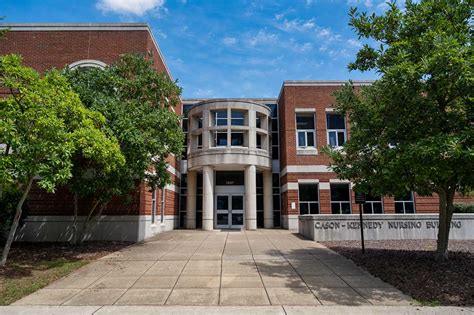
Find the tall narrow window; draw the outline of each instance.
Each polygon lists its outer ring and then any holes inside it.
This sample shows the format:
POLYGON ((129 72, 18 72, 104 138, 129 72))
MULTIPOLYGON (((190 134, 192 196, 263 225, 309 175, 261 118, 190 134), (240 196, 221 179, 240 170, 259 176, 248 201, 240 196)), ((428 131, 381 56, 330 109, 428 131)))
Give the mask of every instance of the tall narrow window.
POLYGON ((395 213, 400 214, 406 214, 415 213, 414 198, 413 193, 409 191, 406 195, 397 197, 395 199, 395 213))
POLYGON ((156 219, 157 200, 156 197, 157 197, 156 190, 155 188, 152 192, 152 197, 151 214, 151 223, 154 224, 156 219))
POLYGON ((366 195, 366 201, 364 205, 363 203, 363 213, 368 214, 382 214, 383 212, 383 206, 382 197, 378 196, 376 196, 366 195))
POLYGON ((198 149, 202 149, 203 143, 202 145, 202 141, 203 137, 202 139, 202 134, 199 134, 197 137, 197 147, 198 149))
POLYGON ((340 114, 334 113, 329 113, 326 115, 327 121, 327 134, 328 144, 332 147, 338 147, 343 145, 346 141, 346 132, 345 121, 344 117, 340 114))
POLYGON ((297 138, 297 144, 298 148, 315 147, 315 126, 314 115, 313 113, 307 114, 297 113, 296 116, 297 138))
POLYGON ((227 111, 215 111, 214 114, 214 125, 217 126, 226 126, 227 124, 227 111))
POLYGON ((318 184, 308 183, 309 184, 299 184, 299 201, 300 213, 301 215, 308 214, 319 214, 319 201, 318 184))
POLYGON ((330 183, 331 199, 331 204, 332 214, 351 214, 350 197, 350 189, 349 184, 342 183, 334 184, 330 183))

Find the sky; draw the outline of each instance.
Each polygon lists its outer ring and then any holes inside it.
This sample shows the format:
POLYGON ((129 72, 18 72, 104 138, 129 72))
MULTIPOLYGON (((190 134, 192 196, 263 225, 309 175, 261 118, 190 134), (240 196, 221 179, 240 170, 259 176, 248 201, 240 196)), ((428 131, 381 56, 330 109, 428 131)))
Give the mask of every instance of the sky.
POLYGON ((351 6, 356 6, 359 10, 381 14, 388 8, 383 0, 208 0, 16 0, 0 0, 0 16, 5 16, 4 23, 66 22, 144 22, 149 24, 172 75, 183 89, 183 98, 249 98, 278 97, 283 80, 338 80, 377 79, 374 72, 347 71, 347 64, 353 60, 363 42, 350 27, 348 13, 351 6))

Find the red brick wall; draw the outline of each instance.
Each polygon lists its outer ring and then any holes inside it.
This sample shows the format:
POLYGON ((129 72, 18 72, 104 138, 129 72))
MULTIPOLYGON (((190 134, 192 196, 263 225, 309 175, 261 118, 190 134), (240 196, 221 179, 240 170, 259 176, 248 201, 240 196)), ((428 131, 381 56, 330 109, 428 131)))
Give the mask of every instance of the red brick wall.
MULTIPOLYGON (((148 31, 144 30, 88 31, 77 31, 65 30, 63 31, 8 31, 4 38, 0 39, 0 55, 15 53, 22 55, 24 64, 33 68, 40 72, 53 68, 63 69, 66 65, 85 59, 98 60, 110 65, 124 53, 145 53, 152 52, 155 69, 160 72, 166 72, 166 67, 148 31)), ((34 185, 29 198, 30 215, 73 215, 73 199, 71 194, 61 187, 55 194, 49 194, 34 185)), ((140 184, 134 192, 127 198, 114 198, 102 214, 125 215, 151 214, 151 194, 144 184, 140 184)), ((177 214, 178 195, 168 190, 166 198, 166 214, 177 214)), ((91 200, 81 200, 79 204, 80 215, 86 214, 90 208, 91 200)), ((179 171, 179 164, 174 156, 170 156, 166 161, 179 171)), ((161 196, 157 198, 157 211, 159 215, 161 196)), ((173 174, 173 183, 179 186, 179 179, 173 174)), ((179 114, 181 113, 181 106, 177 106, 174 110, 179 114)))

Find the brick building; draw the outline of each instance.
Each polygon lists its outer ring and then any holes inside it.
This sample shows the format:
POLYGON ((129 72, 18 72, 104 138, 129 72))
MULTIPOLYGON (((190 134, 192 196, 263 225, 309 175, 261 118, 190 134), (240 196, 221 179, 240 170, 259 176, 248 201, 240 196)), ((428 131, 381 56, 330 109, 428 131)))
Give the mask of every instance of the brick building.
MULTIPOLYGON (((177 228, 244 228, 251 229, 280 227, 298 229, 298 214, 357 214, 351 183, 341 180, 328 168, 329 159, 321 153, 321 148, 328 145, 341 146, 350 136, 347 120, 333 110, 335 99, 331 94, 345 83, 340 81, 284 81, 278 98, 228 99, 182 99, 182 108, 174 108, 178 114, 183 113, 183 129, 186 134, 186 150, 181 157, 170 157, 168 161, 173 180, 164 190, 164 197, 161 191, 150 192, 144 182, 138 185, 131 202, 125 203, 119 198, 113 201, 92 229, 90 238, 140 240, 165 230, 177 228)), ((10 25, 10 30, 0 42, 0 54, 17 53, 23 56, 25 64, 41 71, 54 68, 87 66, 102 67, 116 60, 121 54, 135 52, 153 55, 156 70, 171 75, 147 24, 16 24, 10 25)), ((63 189, 54 194, 48 194, 35 187, 29 200, 30 212, 25 224, 18 234, 18 240, 62 240, 70 237, 72 217, 72 197, 63 189)), ((374 196, 363 206, 366 214, 437 213, 438 197, 422 197, 408 191, 406 196, 399 198, 374 196)), ((355 81, 355 85, 368 85, 370 81, 355 81)), ((84 215, 87 201, 80 207, 84 215)))

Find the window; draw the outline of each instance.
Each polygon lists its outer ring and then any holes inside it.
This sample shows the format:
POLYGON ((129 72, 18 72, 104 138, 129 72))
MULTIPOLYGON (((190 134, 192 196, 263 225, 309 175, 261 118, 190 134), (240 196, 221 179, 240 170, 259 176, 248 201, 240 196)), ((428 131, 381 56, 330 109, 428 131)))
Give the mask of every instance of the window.
POLYGON ((231 132, 231 146, 243 146, 244 142, 244 136, 243 132, 231 132))
POLYGON ((181 175, 180 184, 180 205, 179 210, 180 208, 179 216, 180 214, 179 222, 179 226, 180 228, 184 228, 186 227, 186 223, 187 197, 187 174, 183 174, 181 175))
POLYGON ((257 116, 256 119, 256 128, 261 128, 261 120, 260 116, 257 116))
POLYGON ((232 111, 231 114, 231 125, 234 126, 243 126, 244 124, 244 113, 242 112, 236 111, 232 111))
POLYGON ((227 111, 215 111, 214 114, 214 125, 217 126, 226 126, 227 124, 227 111))
POLYGON ((156 214, 157 202, 156 198, 157 199, 156 189, 155 188, 152 192, 152 197, 151 214, 151 223, 154 224, 156 219, 156 214))
POLYGON ((337 147, 341 146, 345 143, 346 139, 346 134, 345 121, 344 117, 340 114, 334 113, 329 113, 326 115, 327 121, 327 134, 328 144, 332 147, 337 147))
POLYGON ((260 149, 262 148, 261 141, 261 136, 262 135, 258 134, 256 136, 256 146, 259 150, 260 149))
POLYGON ((197 137, 197 147, 198 149, 202 149, 203 143, 202 145, 202 141, 203 137, 202 139, 202 134, 199 134, 197 137))
POLYGON ((368 214, 382 214, 383 212, 383 206, 382 197, 378 196, 379 197, 376 196, 366 195, 366 202, 363 206, 363 213, 368 214))
POLYGON ((301 215, 308 214, 319 214, 319 201, 318 184, 299 184, 299 201, 300 213, 301 215))
POLYGON ((331 206, 332 214, 351 214, 350 195, 350 189, 349 184, 330 184, 331 200, 331 206))
POLYGON ((227 132, 215 132, 214 142, 214 146, 216 147, 223 146, 227 146, 227 132))
POLYGON ((281 225, 281 221, 280 200, 280 174, 278 173, 273 173, 272 175, 273 205, 274 223, 274 227, 278 227, 281 225))
POLYGON ((406 214, 415 213, 414 201, 413 192, 409 192, 405 195, 400 197, 396 197, 394 201, 395 201, 395 213, 400 214, 406 214))
POLYGON ((297 113, 296 116, 297 140, 297 144, 298 148, 315 147, 315 131, 314 114, 301 114, 297 113))

